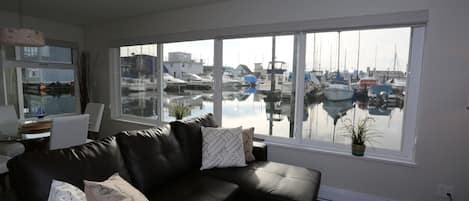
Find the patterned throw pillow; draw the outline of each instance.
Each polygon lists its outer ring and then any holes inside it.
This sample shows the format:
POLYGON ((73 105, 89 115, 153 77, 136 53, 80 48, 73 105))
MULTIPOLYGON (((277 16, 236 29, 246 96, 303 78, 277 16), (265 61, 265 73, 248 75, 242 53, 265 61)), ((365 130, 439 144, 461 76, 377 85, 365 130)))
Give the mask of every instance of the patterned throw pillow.
POLYGON ((51 186, 48 201, 86 201, 86 197, 84 192, 80 189, 68 183, 60 181, 54 180, 53 179, 51 186))
POLYGON ((84 181, 85 187, 85 191, 86 197, 88 201, 148 201, 148 199, 139 191, 121 177, 116 173, 103 182, 84 181))
POLYGON ((242 130, 243 140, 243 144, 244 148, 245 158, 247 162, 250 162, 255 160, 255 156, 253 154, 253 143, 254 131, 254 127, 250 127, 252 128, 244 129, 242 130))
POLYGON ((234 128, 214 128, 202 127, 202 141, 203 139, 202 148, 202 165, 201 170, 217 167, 221 168, 226 167, 242 167, 246 166, 245 156, 244 151, 242 137, 242 127, 234 128))

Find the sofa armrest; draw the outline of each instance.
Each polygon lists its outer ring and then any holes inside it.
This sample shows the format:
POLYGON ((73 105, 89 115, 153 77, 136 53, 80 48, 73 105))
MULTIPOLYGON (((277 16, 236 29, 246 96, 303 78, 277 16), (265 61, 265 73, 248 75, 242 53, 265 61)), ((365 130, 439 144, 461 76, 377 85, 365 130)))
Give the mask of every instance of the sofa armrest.
POLYGON ((256 161, 267 161, 267 146, 266 144, 262 142, 258 142, 254 141, 253 144, 253 154, 255 157, 256 161))

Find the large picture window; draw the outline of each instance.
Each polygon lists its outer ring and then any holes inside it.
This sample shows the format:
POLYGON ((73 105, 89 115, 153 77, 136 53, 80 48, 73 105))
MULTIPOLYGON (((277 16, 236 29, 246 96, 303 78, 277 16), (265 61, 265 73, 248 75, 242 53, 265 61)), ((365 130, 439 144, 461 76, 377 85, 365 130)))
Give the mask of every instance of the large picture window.
POLYGON ((214 113, 217 122, 224 127, 254 127, 256 136, 270 142, 303 148, 346 154, 350 152, 350 138, 346 136, 345 123, 355 124, 365 118, 372 118, 372 128, 378 135, 372 142, 367 152, 369 157, 408 162, 413 162, 413 149, 415 142, 415 126, 424 34, 425 28, 420 26, 354 30, 342 30, 323 32, 295 32, 291 34, 220 38, 207 40, 161 43, 157 45, 144 45, 120 48, 119 92, 121 103, 119 118, 129 115, 158 120, 153 122, 158 123, 188 118, 207 113, 214 113))

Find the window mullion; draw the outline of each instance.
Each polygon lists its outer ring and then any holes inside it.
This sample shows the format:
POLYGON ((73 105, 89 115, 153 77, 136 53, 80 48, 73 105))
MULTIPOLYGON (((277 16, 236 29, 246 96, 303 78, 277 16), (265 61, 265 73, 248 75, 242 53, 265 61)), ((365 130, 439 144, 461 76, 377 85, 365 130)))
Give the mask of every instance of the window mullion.
POLYGON ((164 83, 163 78, 163 64, 164 66, 163 51, 164 46, 161 42, 160 44, 157 44, 157 63, 156 67, 157 69, 156 73, 157 79, 157 98, 157 121, 160 125, 161 124, 163 120, 163 93, 164 89, 163 84, 164 83))
POLYGON ((0 105, 5 105, 9 102, 7 100, 6 85, 4 72, 5 62, 4 64, 5 58, 4 46, 0 45, 0 81, 1 85, 0 92, 0 105))
POLYGON ((111 116, 114 118, 120 117, 122 115, 121 106, 121 83, 120 79, 121 75, 120 64, 120 51, 118 48, 114 48, 109 50, 110 56, 110 65, 111 83, 110 83, 112 88, 111 93, 111 97, 112 97, 110 101, 111 107, 111 116))
POLYGON ((18 100, 18 107, 19 115, 20 119, 24 119, 24 97, 22 83, 23 83, 22 76, 22 71, 21 67, 16 67, 17 86, 18 100))
POLYGON ((296 70, 295 101, 295 120, 294 127, 295 125, 294 131, 295 137, 298 142, 301 143, 302 137, 302 124, 304 105, 304 100, 305 94, 304 90, 305 78, 305 64, 306 58, 305 60, 306 46, 306 34, 302 32, 295 34, 295 41, 294 45, 295 53, 294 57, 296 65, 296 70))
POLYGON ((223 41, 220 39, 216 39, 214 42, 214 85, 213 89, 214 97, 213 101, 214 107, 214 115, 215 119, 219 125, 222 125, 222 102, 223 96, 222 98, 223 82, 223 41))

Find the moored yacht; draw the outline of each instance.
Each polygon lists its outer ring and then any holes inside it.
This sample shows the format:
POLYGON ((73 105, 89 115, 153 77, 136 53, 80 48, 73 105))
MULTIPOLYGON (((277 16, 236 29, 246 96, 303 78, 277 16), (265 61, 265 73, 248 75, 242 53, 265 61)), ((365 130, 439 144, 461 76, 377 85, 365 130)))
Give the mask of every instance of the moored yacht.
POLYGON ((324 95, 327 100, 334 101, 348 100, 353 98, 354 92, 354 91, 352 87, 343 81, 335 80, 330 82, 328 86, 326 86, 323 90, 324 95))
POLYGON ((185 81, 174 77, 167 73, 164 73, 163 78, 164 82, 166 85, 165 89, 168 90, 176 89, 179 90, 187 85, 187 81, 186 83, 185 81))
POLYGON ((213 85, 213 81, 209 79, 205 78, 203 78, 195 74, 191 73, 184 73, 182 77, 187 83, 187 88, 196 89, 211 89, 213 85))

